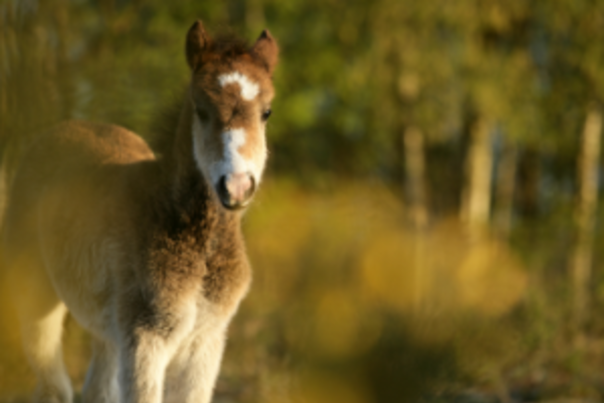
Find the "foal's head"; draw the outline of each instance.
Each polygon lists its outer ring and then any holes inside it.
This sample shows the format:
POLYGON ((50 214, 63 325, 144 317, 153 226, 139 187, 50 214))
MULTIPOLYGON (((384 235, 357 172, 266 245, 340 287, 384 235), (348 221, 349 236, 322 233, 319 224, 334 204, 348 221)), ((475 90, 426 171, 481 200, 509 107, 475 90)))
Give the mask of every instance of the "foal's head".
POLYGON ((275 41, 265 29, 252 47, 233 40, 214 41, 205 31, 201 22, 197 21, 188 32, 186 47, 187 60, 192 71, 191 100, 194 110, 192 122, 193 150, 198 167, 225 207, 229 209, 238 209, 246 206, 259 184, 267 156, 265 136, 266 123, 271 113, 271 103, 274 93, 271 77, 277 61, 278 49, 275 41))

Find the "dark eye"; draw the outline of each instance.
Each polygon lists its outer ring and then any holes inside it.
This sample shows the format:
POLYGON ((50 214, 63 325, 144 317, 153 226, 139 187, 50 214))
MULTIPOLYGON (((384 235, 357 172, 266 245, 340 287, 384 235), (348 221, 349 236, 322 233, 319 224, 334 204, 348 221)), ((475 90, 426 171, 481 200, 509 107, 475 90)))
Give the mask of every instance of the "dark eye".
POLYGON ((266 109, 262 114, 262 120, 265 121, 269 118, 272 112, 271 109, 266 109))
POLYGON ((197 106, 196 111, 198 116, 202 121, 206 121, 210 118, 209 117, 208 113, 204 110, 198 107, 197 106))

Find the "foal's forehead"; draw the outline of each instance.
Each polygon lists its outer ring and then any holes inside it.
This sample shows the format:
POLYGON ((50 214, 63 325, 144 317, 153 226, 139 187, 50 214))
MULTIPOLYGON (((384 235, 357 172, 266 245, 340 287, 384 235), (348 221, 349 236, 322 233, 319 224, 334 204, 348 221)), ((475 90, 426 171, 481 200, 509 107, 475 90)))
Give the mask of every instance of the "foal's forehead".
POLYGON ((220 98, 226 96, 239 98, 243 101, 254 102, 252 101, 268 102, 272 99, 274 90, 273 89, 271 78, 266 70, 250 62, 232 62, 207 66, 201 73, 201 77, 196 82, 198 89, 203 91, 212 98, 220 98))

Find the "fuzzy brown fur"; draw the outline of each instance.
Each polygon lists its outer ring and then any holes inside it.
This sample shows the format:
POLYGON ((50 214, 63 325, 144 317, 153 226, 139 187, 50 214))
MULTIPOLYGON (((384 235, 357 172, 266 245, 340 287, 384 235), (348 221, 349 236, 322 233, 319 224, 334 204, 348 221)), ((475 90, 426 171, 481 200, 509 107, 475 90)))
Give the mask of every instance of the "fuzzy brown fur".
POLYGON ((243 127, 249 136, 241 155, 254 155, 264 131, 260 116, 273 97, 271 75, 276 61, 277 47, 266 31, 252 48, 239 41, 212 41, 198 21, 187 36, 187 58, 192 69, 192 80, 177 113, 171 113, 172 128, 162 130, 153 151, 138 135, 117 126, 76 121, 62 124, 46 132, 24 155, 11 187, 3 231, 4 263, 21 321, 25 350, 38 377, 37 402, 70 402, 72 393, 61 359, 60 333, 65 306, 92 335, 95 353, 82 395, 86 402, 209 402, 220 361, 226 328, 250 283, 250 271, 240 228, 241 212, 224 209, 214 191, 215 184, 204 177, 194 154, 192 121, 208 120, 203 136, 212 136, 208 153, 222 156, 221 133, 229 127, 243 127), (220 89, 216 77, 235 68, 260 85, 260 93, 253 102, 241 101, 236 84, 220 89))

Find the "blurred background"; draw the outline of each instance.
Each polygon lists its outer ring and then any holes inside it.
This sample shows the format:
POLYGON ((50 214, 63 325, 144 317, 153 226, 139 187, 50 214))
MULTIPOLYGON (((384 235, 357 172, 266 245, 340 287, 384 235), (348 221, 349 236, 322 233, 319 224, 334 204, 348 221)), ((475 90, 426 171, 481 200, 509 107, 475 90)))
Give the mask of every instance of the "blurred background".
MULTIPOLYGON (((602 116, 604 89, 604 2, 597 0, 424 0, 236 0, 216 1, 112 0, 0 0, 0 148, 9 167, 21 149, 51 124, 71 118, 117 123, 150 139, 157 114, 180 95, 189 75, 184 56, 184 36, 194 20, 201 17, 210 33, 231 31, 252 41, 267 27, 281 45, 281 60, 275 75, 277 93, 268 130, 270 157, 265 183, 243 222, 254 272, 254 283, 230 329, 228 345, 214 403, 567 402, 601 402, 604 398, 604 257, 600 189, 602 116)), ((0 402, 26 402, 33 388, 33 377, 20 350, 18 328, 8 302, 0 303, 0 402)), ((90 353, 87 336, 70 317, 66 322, 65 357, 76 389, 81 387, 90 353)))

